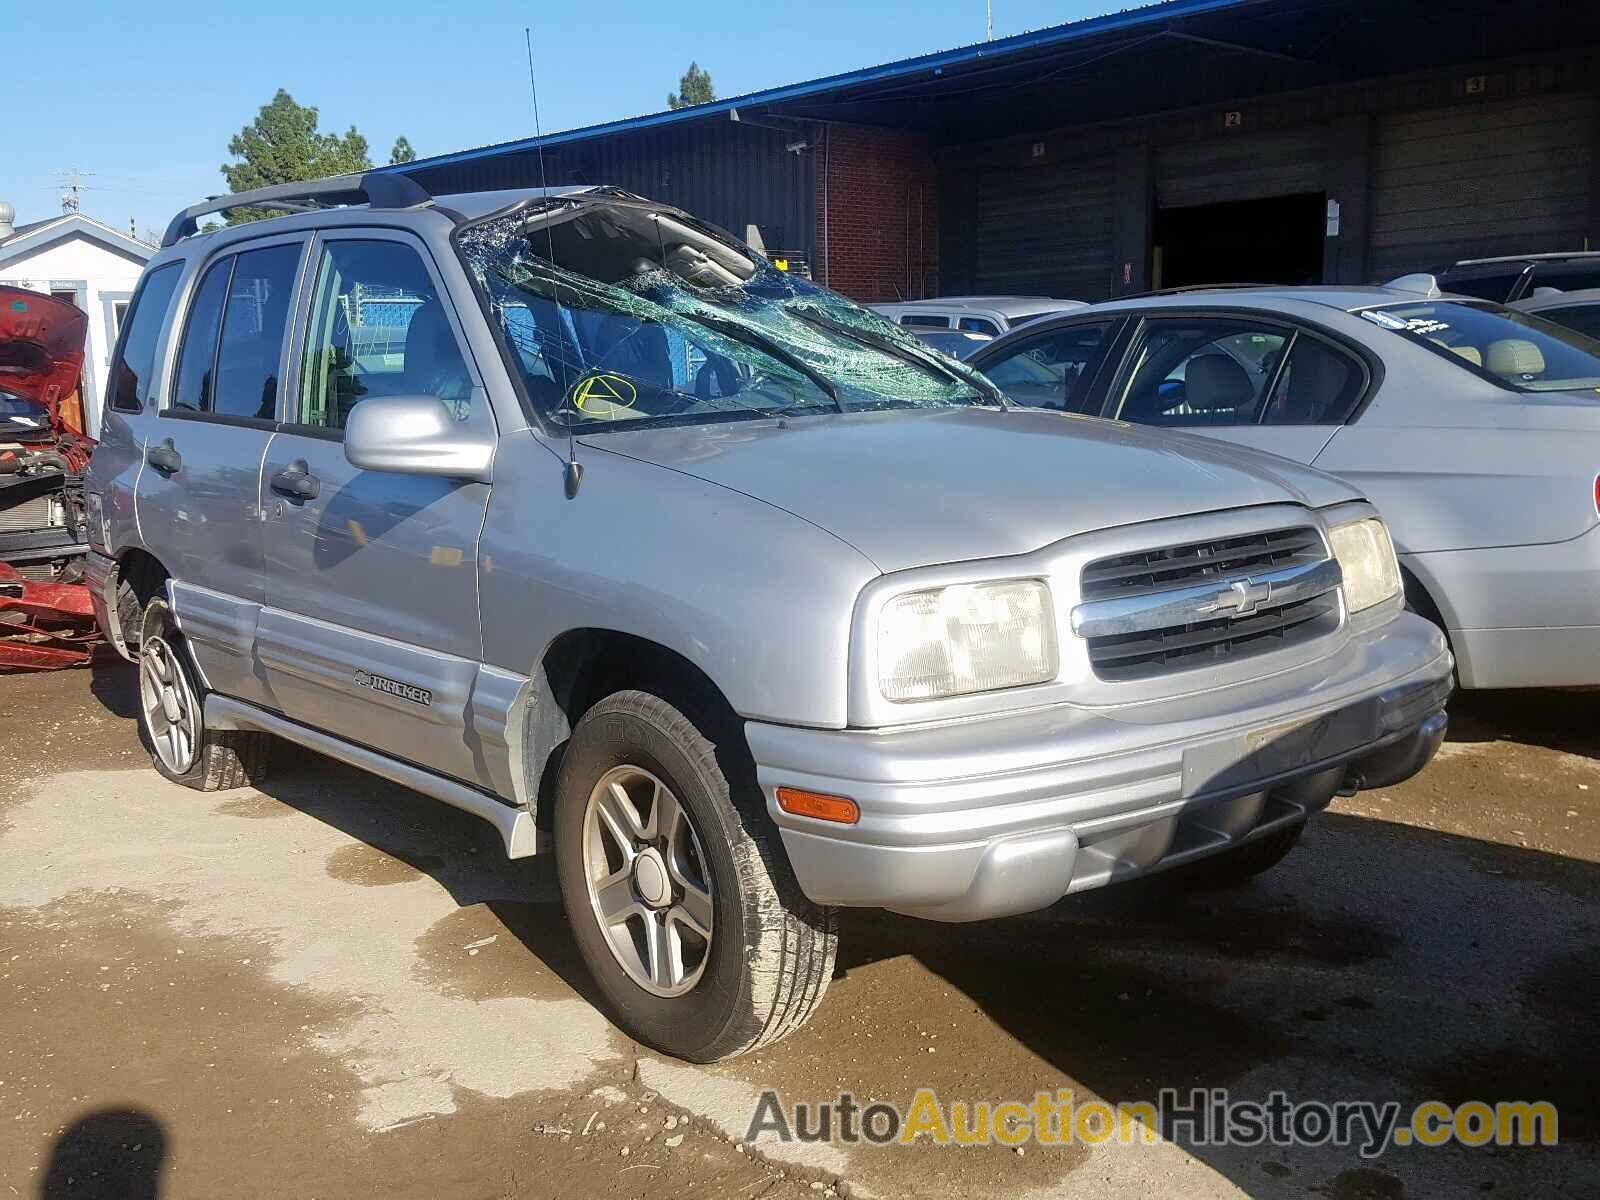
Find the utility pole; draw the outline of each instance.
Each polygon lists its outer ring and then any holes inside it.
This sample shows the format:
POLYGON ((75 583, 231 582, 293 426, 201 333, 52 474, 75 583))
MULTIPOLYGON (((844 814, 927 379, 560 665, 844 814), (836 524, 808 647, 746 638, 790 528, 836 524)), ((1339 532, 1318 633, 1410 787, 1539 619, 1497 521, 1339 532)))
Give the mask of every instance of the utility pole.
POLYGON ((986 41, 993 41, 992 0, 986 0, 986 41))

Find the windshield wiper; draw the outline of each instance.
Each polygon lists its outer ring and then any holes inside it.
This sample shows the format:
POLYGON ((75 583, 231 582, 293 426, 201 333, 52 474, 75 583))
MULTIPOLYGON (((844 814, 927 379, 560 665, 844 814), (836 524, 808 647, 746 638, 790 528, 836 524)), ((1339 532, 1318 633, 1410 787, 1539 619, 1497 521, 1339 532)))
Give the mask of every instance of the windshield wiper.
POLYGON ((803 375, 828 397, 838 412, 844 412, 837 388, 826 376, 772 339, 736 321, 703 313, 676 311, 675 315, 705 326, 733 340, 755 348, 803 375))
POLYGON ((927 373, 939 375, 959 384, 974 388, 999 407, 1007 407, 1007 400, 997 387, 980 376, 969 376, 942 363, 936 358, 882 336, 837 320, 814 308, 792 304, 784 307, 785 311, 815 328, 834 333, 923 369, 927 373))

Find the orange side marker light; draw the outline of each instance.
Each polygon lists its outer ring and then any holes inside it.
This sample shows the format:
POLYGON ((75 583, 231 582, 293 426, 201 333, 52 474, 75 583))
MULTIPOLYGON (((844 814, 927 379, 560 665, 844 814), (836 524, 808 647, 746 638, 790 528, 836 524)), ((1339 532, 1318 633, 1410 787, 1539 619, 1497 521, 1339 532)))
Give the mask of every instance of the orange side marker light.
POLYGON ((859 819, 860 813, 856 802, 848 798, 787 787, 779 787, 776 791, 779 808, 788 813, 841 824, 855 824, 859 819))

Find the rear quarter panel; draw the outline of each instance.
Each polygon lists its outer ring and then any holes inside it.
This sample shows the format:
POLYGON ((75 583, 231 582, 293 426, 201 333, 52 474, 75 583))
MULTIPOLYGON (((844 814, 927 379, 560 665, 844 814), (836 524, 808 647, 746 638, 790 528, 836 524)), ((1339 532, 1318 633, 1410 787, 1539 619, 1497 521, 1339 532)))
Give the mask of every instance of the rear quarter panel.
POLYGON ((137 522, 136 495, 140 472, 143 466, 144 437, 138 419, 108 408, 102 416, 101 438, 93 452, 86 487, 88 493, 97 497, 100 518, 95 520, 92 509, 87 531, 91 547, 103 554, 114 555, 127 547, 141 544, 137 522))

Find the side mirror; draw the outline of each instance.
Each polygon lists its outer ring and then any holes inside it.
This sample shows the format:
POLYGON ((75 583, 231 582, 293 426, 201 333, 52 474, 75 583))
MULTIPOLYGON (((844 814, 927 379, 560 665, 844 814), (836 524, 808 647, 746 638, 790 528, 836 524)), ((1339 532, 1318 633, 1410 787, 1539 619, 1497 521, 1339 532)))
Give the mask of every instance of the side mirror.
POLYGON ((344 446, 346 459, 355 467, 366 470, 426 475, 489 482, 495 439, 456 420, 440 399, 431 395, 402 395, 366 398, 352 408, 345 427, 344 446))

